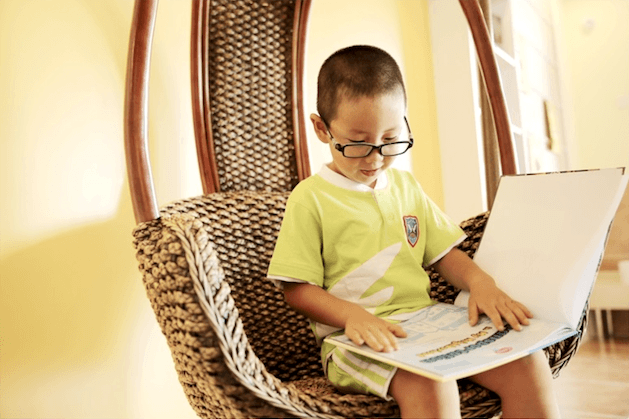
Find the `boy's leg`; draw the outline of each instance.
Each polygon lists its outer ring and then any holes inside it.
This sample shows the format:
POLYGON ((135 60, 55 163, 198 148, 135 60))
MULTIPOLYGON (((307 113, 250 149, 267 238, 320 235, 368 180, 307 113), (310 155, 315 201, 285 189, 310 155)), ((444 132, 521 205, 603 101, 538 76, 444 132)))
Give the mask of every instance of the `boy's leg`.
POLYGON ((542 350, 533 354, 510 363, 471 377, 472 380, 498 394, 502 399, 503 418, 517 417, 538 418, 559 418, 560 414, 553 388, 552 377, 548 362, 542 350))
POLYGON ((402 418, 460 418, 460 405, 458 389, 456 381, 443 382, 439 382, 408 372, 404 370, 398 369, 390 384, 389 393, 396 401, 400 408, 402 418))

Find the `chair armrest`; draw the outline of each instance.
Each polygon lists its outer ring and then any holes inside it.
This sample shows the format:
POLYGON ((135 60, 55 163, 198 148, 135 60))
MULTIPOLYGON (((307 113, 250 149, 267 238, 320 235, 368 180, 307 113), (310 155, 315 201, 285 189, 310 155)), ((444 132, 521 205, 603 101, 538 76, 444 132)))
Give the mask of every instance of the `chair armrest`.
MULTIPOLYGON (((147 293, 161 328, 168 341, 182 385, 193 408, 201 417, 281 417, 289 414, 306 417, 327 417, 319 401, 299 391, 289 383, 285 383, 267 370, 268 359, 278 355, 260 352, 269 345, 258 336, 271 329, 281 330, 277 323, 261 317, 286 317, 280 306, 284 302, 268 294, 276 291, 271 283, 265 284, 266 269, 280 225, 288 193, 259 193, 240 192, 208 195, 176 202, 162 209, 160 218, 139 224, 134 233, 134 242, 147 293), (277 307, 270 306, 274 299, 277 307), (255 329, 260 323, 263 330, 255 329)), ((313 340, 307 325, 285 318, 283 323, 296 329, 305 328, 303 335, 313 340)), ((286 344, 280 340, 278 344, 286 355, 286 344)), ((297 340, 301 334, 295 333, 290 339, 297 340)), ((297 364, 292 369, 303 369, 303 365, 297 364)), ((290 353, 291 358, 299 358, 299 354, 290 353)), ((315 353, 318 365, 318 349, 315 353)))

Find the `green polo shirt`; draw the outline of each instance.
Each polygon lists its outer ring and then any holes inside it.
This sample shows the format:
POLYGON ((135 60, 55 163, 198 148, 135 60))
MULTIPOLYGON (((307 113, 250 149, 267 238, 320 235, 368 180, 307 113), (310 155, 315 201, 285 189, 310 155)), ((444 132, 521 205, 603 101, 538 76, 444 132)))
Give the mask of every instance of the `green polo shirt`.
MULTIPOLYGON (((324 166, 321 171, 298 184, 288 199, 284 218, 268 272, 269 278, 280 281, 307 282, 321 287, 337 297, 359 304, 378 317, 399 320, 406 318, 412 313, 432 303, 429 297, 429 279, 423 268, 435 263, 465 238, 463 231, 430 200, 410 173, 390 168, 381 176, 373 189, 350 180, 324 166)), ((318 341, 339 328, 313 323, 313 329, 318 341)))

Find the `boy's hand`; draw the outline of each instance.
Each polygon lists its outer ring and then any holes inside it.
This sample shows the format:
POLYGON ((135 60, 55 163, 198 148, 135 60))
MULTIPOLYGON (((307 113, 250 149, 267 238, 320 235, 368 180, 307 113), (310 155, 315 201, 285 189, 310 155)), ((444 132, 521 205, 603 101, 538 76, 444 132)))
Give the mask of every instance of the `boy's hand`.
POLYGON ((434 266, 437 272, 457 288, 469 290, 470 294, 468 308, 470 324, 475 325, 480 314, 485 313, 499 330, 504 330, 503 318, 516 330, 521 330, 521 325, 529 325, 528 319, 533 317, 531 312, 522 304, 512 299, 497 287, 492 277, 478 267, 470 257, 458 248, 453 248, 440 260, 434 266))
POLYGON ((379 318, 361 308, 354 312, 347 320, 345 326, 345 334, 357 345, 361 345, 365 343, 374 350, 380 352, 390 352, 398 349, 397 341, 396 337, 406 337, 407 335, 401 326, 389 322, 379 318))
POLYGON ((522 328, 522 325, 529 325, 528 319, 533 317, 532 313, 522 304, 512 299, 505 293, 496 286, 492 279, 475 284, 470 289, 470 296, 468 308, 470 324, 474 326, 477 322, 480 314, 484 313, 490 318, 498 330, 502 331, 504 327, 502 319, 506 320, 511 327, 519 332, 522 328))

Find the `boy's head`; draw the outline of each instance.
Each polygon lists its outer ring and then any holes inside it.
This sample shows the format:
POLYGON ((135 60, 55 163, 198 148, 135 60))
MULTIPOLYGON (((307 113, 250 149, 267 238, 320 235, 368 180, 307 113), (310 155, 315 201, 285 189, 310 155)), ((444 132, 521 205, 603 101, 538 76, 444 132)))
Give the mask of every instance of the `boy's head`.
POLYGON ((344 48, 331 55, 323 64, 319 72, 317 88, 317 109, 320 116, 329 124, 336 117, 339 103, 345 99, 355 99, 362 96, 372 97, 387 94, 400 92, 403 96, 406 105, 406 95, 401 72, 395 60, 384 50, 371 46, 358 45, 344 48))
POLYGON ((325 61, 319 73, 317 107, 320 115, 314 114, 310 117, 319 140, 329 145, 332 155, 332 161, 327 167, 353 181, 374 187, 378 178, 393 162, 396 156, 405 153, 414 143, 405 117, 406 109, 406 96, 401 73, 397 64, 391 56, 383 50, 369 46, 354 46, 337 51, 325 61))

